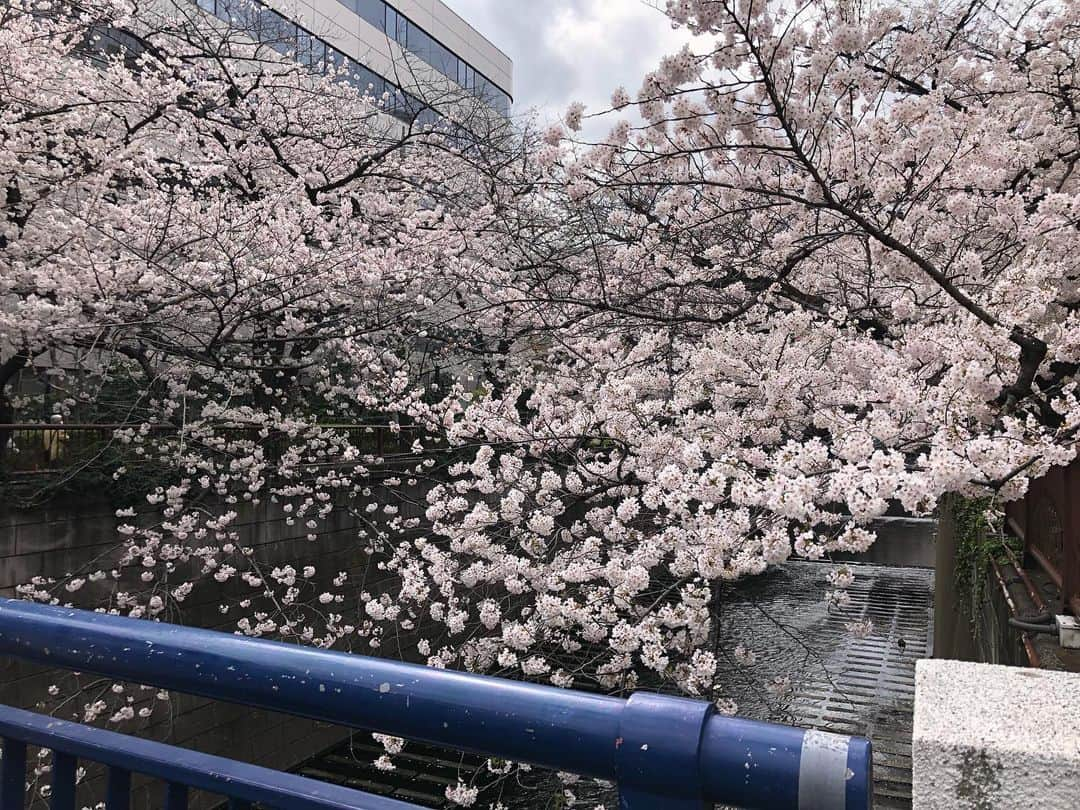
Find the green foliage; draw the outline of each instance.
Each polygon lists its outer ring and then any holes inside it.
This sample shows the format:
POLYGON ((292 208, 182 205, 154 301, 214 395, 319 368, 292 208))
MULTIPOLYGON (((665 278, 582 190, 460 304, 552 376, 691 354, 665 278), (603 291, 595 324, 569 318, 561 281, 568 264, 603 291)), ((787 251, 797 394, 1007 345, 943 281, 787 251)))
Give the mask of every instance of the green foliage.
POLYGON ((977 616, 985 598, 990 561, 1004 559, 1007 549, 1019 552, 1019 541, 1005 534, 1001 529, 1004 524, 1004 516, 997 500, 992 497, 971 499, 955 496, 947 499, 943 506, 950 514, 956 537, 956 561, 954 581, 958 605, 966 605, 966 611, 974 633, 978 632, 977 616))

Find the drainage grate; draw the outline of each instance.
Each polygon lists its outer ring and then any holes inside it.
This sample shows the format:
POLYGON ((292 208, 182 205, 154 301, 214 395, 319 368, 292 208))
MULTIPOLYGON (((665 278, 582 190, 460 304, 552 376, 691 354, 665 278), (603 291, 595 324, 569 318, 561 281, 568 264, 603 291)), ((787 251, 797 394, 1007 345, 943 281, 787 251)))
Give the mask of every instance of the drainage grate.
POLYGON ((932 640, 933 572, 868 568, 862 572, 864 585, 851 588, 852 603, 829 623, 838 632, 844 631, 843 622, 866 618, 873 621, 875 629, 870 637, 841 646, 826 667, 835 673, 835 691, 821 690, 817 704, 811 701, 809 684, 801 690, 804 723, 819 728, 841 730, 870 737, 874 746, 874 789, 877 808, 911 808, 912 791, 912 739, 915 685, 915 661, 929 656, 932 640))
POLYGON ((369 733, 356 733, 347 741, 300 766, 296 771, 304 776, 428 807, 450 806, 445 797, 446 789, 457 784, 459 779, 466 784, 490 781, 476 776, 486 761, 478 757, 412 742, 400 753, 393 756, 394 771, 380 771, 371 764, 385 752, 382 746, 374 741, 369 733))
POLYGON ((750 604, 728 604, 729 627, 763 609, 779 623, 772 626, 773 656, 779 660, 767 668, 785 676, 784 667, 799 662, 803 667, 785 701, 764 712, 759 702, 753 712, 740 707, 740 714, 778 720, 824 731, 863 735, 874 742, 874 807, 885 809, 912 808, 912 732, 915 707, 915 661, 929 656, 933 630, 933 570, 852 565, 857 579, 850 589, 851 603, 844 608, 826 611, 820 603, 826 573, 833 567, 810 563, 787 563, 780 581, 767 582, 750 604), (868 619, 874 622, 874 630, 867 638, 853 638, 845 624, 868 619))

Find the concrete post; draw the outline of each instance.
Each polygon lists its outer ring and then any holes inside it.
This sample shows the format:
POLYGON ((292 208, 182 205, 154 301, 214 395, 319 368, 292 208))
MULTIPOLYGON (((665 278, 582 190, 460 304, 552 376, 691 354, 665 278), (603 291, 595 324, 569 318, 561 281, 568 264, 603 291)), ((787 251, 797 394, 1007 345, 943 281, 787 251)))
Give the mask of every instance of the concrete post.
POLYGON ((925 659, 916 664, 916 698, 913 741, 913 810, 1076 810, 1080 795, 1080 674, 953 661, 925 659))
MULTIPOLYGON (((937 510, 938 523, 935 550, 935 576, 933 654, 935 658, 969 660, 976 660, 977 656, 972 628, 972 609, 970 592, 959 593, 956 586, 959 539, 955 516, 956 496, 949 495, 942 499, 937 510)), ((980 571, 975 576, 984 576, 986 572, 980 571)))

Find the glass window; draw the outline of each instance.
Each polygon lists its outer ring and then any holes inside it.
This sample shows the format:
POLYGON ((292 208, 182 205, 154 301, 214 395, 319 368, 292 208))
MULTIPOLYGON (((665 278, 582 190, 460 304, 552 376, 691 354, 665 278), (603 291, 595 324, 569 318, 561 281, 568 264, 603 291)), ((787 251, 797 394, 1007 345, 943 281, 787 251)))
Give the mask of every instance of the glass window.
POLYGON ((422 106, 416 98, 410 94, 402 92, 400 102, 400 108, 402 113, 410 118, 418 114, 422 106))
POLYGON ((297 43, 295 52, 296 60, 302 64, 309 67, 313 65, 311 50, 312 48, 313 37, 305 29, 297 28, 297 43))
POLYGON ((234 17, 237 12, 235 0, 216 0, 215 4, 215 13, 220 19, 228 21, 234 17))
POLYGON ((313 38, 312 47, 312 66, 322 72, 326 72, 327 54, 328 49, 325 43, 319 39, 313 38))
POLYGON ((380 104, 390 85, 384 78, 373 72, 370 72, 371 93, 380 104))
POLYGON ((387 97, 385 110, 393 114, 397 114, 401 112, 402 108, 402 96, 399 90, 388 82, 386 84, 387 97))
POLYGON ((348 5, 363 19, 381 31, 385 30, 386 18, 386 4, 381 0, 348 0, 348 5))
POLYGON ((286 20, 283 20, 276 46, 277 50, 284 54, 295 54, 297 46, 297 25, 286 20))
POLYGON ((369 69, 353 60, 349 60, 349 66, 351 83, 355 85, 362 93, 367 94, 369 93, 377 98, 381 96, 383 81, 379 76, 369 69))
POLYGON ((345 81, 349 84, 355 86, 359 84, 359 79, 357 75, 357 71, 359 66, 354 60, 348 57, 344 57, 345 73, 345 81))
POLYGON ((432 64, 433 55, 440 46, 425 32, 415 26, 410 26, 408 32, 408 50, 429 64, 432 64))
POLYGON ((243 21, 241 24, 251 35, 256 41, 260 42, 264 41, 264 30, 269 27, 270 20, 268 11, 261 6, 257 5, 253 5, 248 9, 238 11, 243 21))
POLYGON ((216 14, 216 0, 197 0, 197 5, 204 10, 212 14, 216 14))
POLYGON ((503 114, 508 114, 511 103, 510 96, 481 74, 474 72, 475 80, 474 94, 503 114))
POLYGON ((433 126, 438 122, 439 116, 431 107, 426 106, 419 111, 418 120, 421 124, 427 127, 433 126))
POLYGON ((252 34, 257 41, 264 43, 272 43, 278 38, 280 25, 283 20, 276 12, 269 8, 262 6, 255 6, 253 10, 253 21, 252 34))
POLYGON ((292 53, 296 48, 296 25, 273 11, 268 10, 270 15, 263 14, 263 26, 262 37, 264 41, 276 50, 283 54, 292 53))
POLYGON ((240 29, 254 34, 258 33, 260 16, 258 7, 254 7, 237 0, 224 0, 218 3, 218 15, 240 29))
POLYGON ((408 34, 408 22, 406 18, 398 13, 395 9, 388 5, 386 6, 385 27, 385 31, 390 38, 395 40, 403 46, 407 46, 408 34))
POLYGON ((370 93, 376 100, 380 100, 385 88, 385 81, 381 76, 366 68, 363 69, 364 82, 363 89, 366 93, 370 93))
POLYGON ((505 116, 509 116, 512 102, 510 98, 507 94, 500 91, 497 96, 496 101, 496 110, 505 116))
POLYGON ((325 45, 327 72, 335 71, 346 63, 346 56, 329 45, 325 45))
POLYGON ((444 75, 452 79, 456 77, 457 65, 457 58, 451 51, 441 44, 433 41, 433 45, 431 57, 428 61, 434 68, 444 75))

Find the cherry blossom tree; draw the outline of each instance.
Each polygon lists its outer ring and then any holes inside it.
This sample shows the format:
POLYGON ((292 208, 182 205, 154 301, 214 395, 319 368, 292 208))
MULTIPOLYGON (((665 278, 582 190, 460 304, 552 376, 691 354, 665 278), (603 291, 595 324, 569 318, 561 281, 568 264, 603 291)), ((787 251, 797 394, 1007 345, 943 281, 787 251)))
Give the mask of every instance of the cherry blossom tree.
MULTIPOLYGON (((481 442, 477 453, 450 468, 451 480, 430 490, 427 517, 449 550, 426 537, 398 549, 392 568, 427 585, 404 588, 393 608, 427 609, 459 639, 431 652, 435 664, 500 669, 565 685, 595 682, 608 689, 669 680, 691 694, 723 693, 711 609, 722 581, 757 573, 793 554, 810 559, 865 550, 874 541, 873 522, 894 504, 914 515, 929 514, 945 492, 1015 498, 1050 465, 1067 463, 1075 454, 1077 342, 1076 197, 1078 10, 1059 3, 785 3, 697 1, 668 3, 669 18, 688 32, 688 44, 646 76, 638 93, 613 92, 609 137, 592 143, 575 136, 587 111, 576 103, 533 153, 545 170, 506 263, 490 268, 481 308, 492 335, 509 319, 515 335, 491 395, 451 405, 444 419, 453 443, 481 442)), ((826 598, 844 611, 852 571, 840 569, 826 598)), ((854 633, 871 629, 852 615, 854 633)))
MULTIPOLYGON (((351 512, 361 535, 387 534, 367 507, 383 492, 415 489, 437 463, 421 455, 415 411, 427 400, 462 395, 444 368, 458 332, 438 314, 478 256, 497 252, 500 235, 492 226, 504 192, 492 177, 517 165, 504 120, 446 87, 375 97, 344 63, 309 64, 296 60, 288 42, 255 40, 240 22, 230 27, 184 2, 162 11, 111 3, 8 4, 0 13, 0 182, 5 190, 0 238, 0 384, 5 388, 5 422, 15 419, 19 397, 9 384, 33 362, 50 365, 61 418, 100 412, 107 397, 109 420, 120 425, 100 455, 121 460, 108 471, 140 495, 117 512, 122 521, 115 549, 57 581, 39 577, 22 589, 28 596, 145 617, 184 620, 188 596, 220 602, 222 620, 244 631, 329 646, 354 632, 345 618, 348 573, 261 555, 240 540, 238 512, 268 504, 315 549, 332 510, 351 512), (412 463, 383 473, 372 422, 397 441, 397 453, 412 463)), ((119 722, 136 716, 128 693, 102 688, 100 700, 66 688, 56 692, 62 711, 119 722)), ((375 554, 361 539, 354 556, 366 561, 375 554)), ((389 501, 378 505, 385 520, 398 508, 389 501)))
MULTIPOLYGON (((146 389, 116 441, 167 477, 132 508, 111 564, 27 587, 31 598, 89 603, 132 616, 179 619, 192 592, 205 590, 240 632, 391 655, 414 649, 426 663, 617 691, 648 684, 725 701, 724 665, 754 666, 754 636, 727 650, 715 632, 721 586, 788 559, 867 550, 889 505, 927 515, 944 493, 1019 497, 1032 477, 1073 458, 1077 410, 1076 65, 1080 11, 1066 3, 685 1, 668 3, 669 20, 687 31, 687 45, 594 115, 577 103, 547 132, 465 138, 458 122, 385 127, 387 102, 235 37, 224 56, 200 17, 129 25, 124 8, 92 5, 52 16, 10 5, 0 29, 0 173, 6 189, 0 355, 6 369, 53 348, 81 358, 79 384, 131 375, 146 389), (272 502, 318 544, 320 527, 337 510, 349 510, 376 583, 245 550, 233 526, 242 503, 272 502), (336 426, 375 417, 416 439, 391 463, 336 426), (139 45, 89 62, 79 49, 104 22, 139 45), (577 135, 587 115, 610 121, 610 136, 593 143, 577 135)), ((872 631, 846 604, 852 570, 836 569, 826 598, 858 634, 872 631)), ((103 698, 85 716, 120 716, 126 704, 103 698)))

